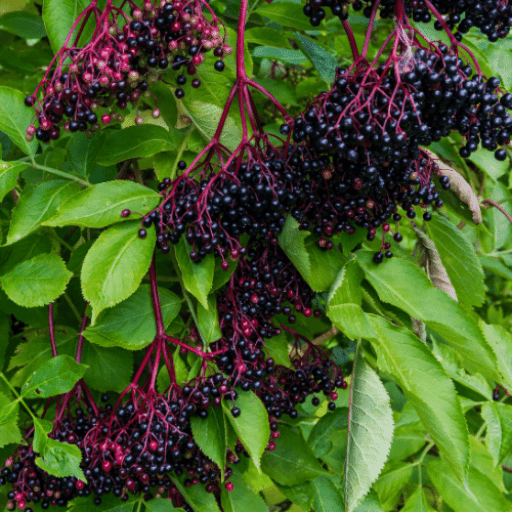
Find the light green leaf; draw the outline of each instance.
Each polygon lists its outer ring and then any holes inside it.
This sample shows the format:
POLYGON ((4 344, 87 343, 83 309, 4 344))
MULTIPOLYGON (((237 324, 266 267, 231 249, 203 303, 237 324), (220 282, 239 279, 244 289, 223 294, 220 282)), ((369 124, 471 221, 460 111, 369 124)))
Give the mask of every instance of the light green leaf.
POLYGON ((189 256, 191 249, 183 236, 176 246, 176 257, 181 271, 184 284, 186 289, 195 296, 206 310, 209 307, 207 297, 212 287, 215 265, 213 255, 209 255, 203 259, 200 263, 196 263, 192 262, 189 256))
POLYGON ((310 233, 306 231, 300 231, 298 222, 291 217, 288 217, 282 232, 278 237, 280 246, 297 269, 305 279, 311 275, 311 269, 310 258, 305 246, 305 240, 310 233))
POLYGON ((67 199, 79 192, 80 187, 77 183, 66 180, 52 180, 41 184, 26 194, 22 194, 13 210, 11 223, 7 239, 6 245, 12 244, 27 236, 36 230, 47 220, 55 214, 59 205, 67 199))
POLYGON ((423 491, 421 486, 418 486, 414 493, 410 496, 402 510, 402 512, 435 512, 428 502, 424 492, 423 491))
POLYGON ((179 510, 173 507, 171 499, 155 498, 145 502, 146 509, 150 512, 179 512, 179 510))
POLYGON ((51 359, 38 368, 22 388, 22 395, 27 398, 46 398, 66 393, 71 390, 78 381, 84 376, 87 366, 78 363, 68 355, 61 355, 51 359))
POLYGON ((51 475, 56 476, 61 478, 66 477, 73 476, 86 483, 87 481, 80 467, 81 458, 81 450, 75 445, 61 442, 48 438, 43 457, 36 458, 35 463, 39 467, 51 475))
POLYGON ((5 162, 0 161, 0 201, 4 199, 5 195, 16 187, 17 178, 22 171, 27 168, 27 164, 20 164, 5 162))
POLYGON ((270 430, 268 414, 264 405, 256 394, 252 392, 239 391, 235 404, 241 411, 241 415, 235 419, 231 413, 231 407, 226 404, 231 403, 224 400, 223 405, 226 415, 229 421, 234 429, 245 449, 250 455, 255 466, 259 469, 261 458, 269 441, 270 435, 270 430))
POLYGON ((56 215, 43 224, 50 226, 61 226, 74 225, 99 228, 107 226, 127 219, 121 216, 121 212, 126 209, 139 213, 144 214, 157 206, 161 197, 151 189, 130 181, 112 181, 94 185, 73 196, 60 205, 56 215))
POLYGON ((23 152, 29 155, 34 155, 38 147, 38 143, 35 139, 31 142, 27 142, 25 138, 27 127, 31 124, 33 111, 24 105, 25 96, 21 91, 8 87, 0 86, 0 129, 8 135, 15 145, 19 147, 23 152))
POLYGON ((439 493, 449 506, 456 512, 487 512, 491 511, 512 512, 512 504, 487 476, 473 467, 469 467, 468 480, 469 491, 459 480, 448 463, 443 460, 437 460, 428 463, 426 467, 428 475, 439 493))
MULTIPOLYGON (((90 3, 88 0, 45 0, 43 6, 43 18, 50 43, 55 54, 64 44, 74 22, 90 3)), ((90 35, 90 27, 83 36, 90 35)), ((85 37, 80 38, 83 41, 85 37)))
POLYGON ((2 393, 0 393, 0 448, 12 443, 20 444, 22 440, 22 435, 18 425, 18 421, 19 403, 16 401, 13 402, 9 397, 2 393))
POLYGON ((426 444, 425 434, 423 428, 411 427, 407 426, 403 426, 395 429, 395 431, 391 448, 388 459, 391 460, 404 460, 416 453, 426 444))
MULTIPOLYGON (((154 310, 151 295, 150 285, 145 284, 140 286, 134 294, 116 306, 101 313, 95 325, 87 327, 83 335, 91 342, 106 347, 121 347, 128 350, 139 350, 150 344, 156 336, 156 324, 154 318, 154 310)), ((180 309, 181 302, 177 295, 168 290, 159 288, 159 294, 164 325, 166 329, 178 313, 180 309)))
POLYGON ((378 477, 386 461, 392 443, 394 425, 390 399, 384 386, 375 372, 363 359, 359 348, 356 353, 350 389, 350 401, 348 423, 348 440, 344 484, 345 506, 346 512, 353 512, 370 489, 372 485, 378 477))
POLYGON ((226 457, 226 444, 225 421, 224 415, 222 407, 216 406, 208 408, 208 416, 205 420, 195 415, 191 419, 191 423, 192 433, 195 441, 204 453, 215 463, 219 466, 222 477, 224 472, 226 457))
POLYGON ((483 270, 479 261, 474 247, 459 229, 449 221, 440 215, 436 215, 430 222, 426 223, 429 238, 434 242, 442 262, 455 289, 460 303, 470 306, 482 306, 485 291, 483 270))
POLYGON ((198 302, 197 308, 198 328, 205 343, 209 344, 221 338, 222 336, 219 323, 218 312, 216 305, 217 301, 215 295, 210 295, 208 298, 208 309, 206 309, 198 302))
POLYGON ((208 512, 221 512, 213 494, 206 492, 204 485, 194 485, 187 487, 178 478, 173 478, 174 483, 183 496, 188 505, 195 511, 208 512))
POLYGON ((134 158, 149 157, 154 155, 163 151, 171 151, 178 145, 174 139, 177 136, 174 130, 170 132, 163 127, 149 124, 142 126, 132 126, 119 131, 115 131, 106 141, 95 160, 101 165, 108 166, 134 158))
POLYGON ((460 352, 471 370, 476 370, 494 380, 499 380, 499 376, 496 370, 496 357, 491 348, 484 338, 478 326, 468 312, 442 291, 434 287, 428 278, 416 264, 396 256, 379 266, 373 262, 373 253, 369 251, 358 251, 357 260, 365 272, 366 278, 376 290, 381 300, 390 303, 406 312, 412 317, 424 322, 430 328, 441 336, 448 343, 460 352))
POLYGON ((12 301, 21 306, 26 307, 34 307, 46 305, 58 298, 64 291, 73 274, 67 269, 63 260, 57 254, 39 254, 31 259, 20 263, 7 273, 3 274, 0 278, 4 291, 12 301))
POLYGON ((385 510, 391 510, 395 508, 402 493, 402 489, 410 480, 413 473, 413 467, 410 463, 406 463, 397 461, 391 461, 386 464, 383 474, 375 484, 374 487, 376 489, 380 502, 385 510))
POLYGON ((469 463, 469 443, 467 427, 463 412, 452 382, 427 347, 407 329, 395 327, 388 321, 376 315, 369 315, 378 336, 375 340, 374 346, 378 356, 379 368, 391 374, 417 412, 423 424, 434 440, 441 455, 446 459, 462 482, 469 463))
POLYGON ((328 474, 321 466, 312 450, 299 433, 284 424, 280 428, 281 435, 277 443, 275 451, 266 451, 262 459, 262 470, 269 476, 279 484, 290 487, 314 479, 319 476, 325 476, 328 474))
POLYGON ((37 418, 33 418, 34 424, 34 436, 33 447, 35 453, 43 454, 49 441, 48 434, 52 432, 53 426, 52 422, 48 420, 41 419, 36 417, 37 418))
POLYGON ((486 437, 485 435, 486 444, 493 457, 495 465, 500 464, 512 450, 512 431, 510 427, 512 424, 512 408, 510 405, 488 401, 482 406, 481 411, 482 417, 486 423, 486 437))
POLYGON ((112 227, 101 234, 87 254, 82 267, 81 277, 82 291, 86 300, 90 302, 93 310, 92 325, 96 323, 99 313, 108 307, 112 307, 126 299, 136 291, 140 284, 150 265, 156 240, 156 234, 154 229, 149 229, 145 239, 141 239, 138 235, 138 222, 122 223, 112 227))
POLYGON ((268 343, 265 348, 267 352, 269 358, 273 358, 276 364, 290 368, 292 367, 289 354, 291 345, 289 345, 287 333, 283 330, 279 335, 273 337, 271 343, 268 343))
POLYGON ((512 335, 505 329, 501 326, 497 325, 490 325, 480 320, 480 327, 484 334, 486 340, 494 351, 497 361, 497 368, 507 389, 512 389, 512 335))
POLYGON ((341 491, 333 484, 333 479, 326 477, 319 477, 314 480, 311 483, 315 493, 313 504, 313 508, 315 512, 345 512, 345 509, 343 505, 343 497, 341 491))
POLYGON ((268 507, 262 497, 251 489, 244 480, 240 471, 234 468, 233 474, 230 478, 231 483, 233 483, 234 487, 233 491, 229 492, 224 488, 222 488, 221 495, 221 502, 224 512, 268 512, 268 507))

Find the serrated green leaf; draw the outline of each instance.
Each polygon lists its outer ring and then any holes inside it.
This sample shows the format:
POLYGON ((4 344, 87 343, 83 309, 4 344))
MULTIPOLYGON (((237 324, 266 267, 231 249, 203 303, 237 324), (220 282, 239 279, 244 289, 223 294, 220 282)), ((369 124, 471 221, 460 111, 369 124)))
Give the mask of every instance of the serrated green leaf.
POLYGON ((409 463, 397 461, 391 461, 387 463, 382 475, 375 484, 374 487, 377 492, 380 502, 385 510, 391 510, 395 508, 402 493, 402 490, 410 480, 413 473, 413 466, 409 463))
POLYGON ((502 403, 497 403, 489 401, 483 404, 481 411, 482 417, 486 423, 486 434, 485 436, 486 444, 493 457, 495 465, 500 464, 512 450, 512 431, 510 427, 512 424, 512 406, 502 403))
POLYGON ((474 247, 457 227, 440 215, 435 215, 431 222, 426 223, 429 238, 434 242, 442 262, 456 291, 459 302, 469 306, 482 306, 485 291, 483 270, 479 261, 474 247))
POLYGON ((27 194, 22 194, 13 210, 11 223, 7 237, 6 245, 12 244, 27 236, 36 230, 47 220, 55 214, 59 205, 67 199, 79 192, 80 187, 77 183, 66 180, 52 180, 41 184, 27 194))
POLYGON ((289 1, 281 1, 272 5, 266 4, 260 4, 256 12, 259 15, 270 19, 284 26, 307 31, 312 29, 307 18, 303 14, 301 4, 289 1))
POLYGON ((313 451, 318 458, 321 458, 331 450, 333 446, 331 434, 335 431, 339 432, 347 428, 348 424, 348 408, 339 408, 332 412, 329 412, 323 416, 313 428, 308 438, 308 442, 313 451))
POLYGON ((87 343, 83 346, 82 359, 82 363, 89 366, 84 375, 84 379, 87 385, 91 388, 103 392, 111 391, 120 392, 124 391, 130 384, 134 361, 134 357, 132 353, 118 348, 107 348, 87 343))
POLYGON ((174 508, 170 499, 155 498, 145 502, 146 509, 150 512, 179 512, 178 509, 174 508))
POLYGON ((375 372, 363 359, 359 349, 357 350, 351 382, 349 414, 348 419, 348 438, 346 464, 344 481, 345 511, 353 512, 370 489, 372 484, 376 481, 386 461, 392 442, 394 425, 390 399, 384 386, 375 372))
POLYGON ((3 200, 6 194, 15 188, 18 176, 23 170, 27 168, 27 164, 20 164, 5 162, 0 161, 0 201, 3 200))
POLYGON ((215 295, 210 295, 208 298, 208 309, 205 309, 199 302, 197 306, 197 314, 198 324, 197 326, 205 343, 209 344, 219 340, 222 336, 219 323, 218 311, 216 305, 217 301, 215 295))
POLYGON ((343 495, 333 482, 333 479, 326 477, 319 477, 311 482, 315 494, 313 502, 313 509, 317 512, 345 512, 345 509, 343 505, 343 495))
POLYGON ((468 484, 469 490, 460 482, 447 461, 441 460, 437 460, 428 463, 426 467, 428 475, 432 481, 440 495, 455 512, 486 512, 493 511, 508 512, 512 511, 512 503, 506 499, 502 491, 498 489, 488 477, 473 467, 470 467, 468 475, 468 484))
POLYGON ((92 320, 92 326, 96 323, 99 313, 108 307, 112 307, 126 299, 136 291, 143 277, 149 269, 156 241, 156 234, 154 229, 148 229, 146 239, 141 239, 138 235, 138 222, 129 222, 111 227, 101 234, 87 254, 82 267, 81 277, 82 291, 86 300, 90 302, 93 311, 92 320))
POLYGON ((173 481, 187 503, 194 511, 209 512, 221 512, 213 494, 207 493, 204 485, 193 485, 187 488, 180 479, 174 478, 173 481))
POLYGON ((262 470, 269 476, 279 484, 290 487, 316 478, 320 476, 326 476, 327 472, 322 468, 310 447, 304 440, 300 434, 284 424, 280 428, 281 435, 274 451, 266 451, 262 459, 262 470))
POLYGON ((235 419, 231 413, 231 406, 226 405, 228 402, 224 400, 223 405, 226 415, 230 423, 237 434, 245 449, 250 455, 255 466, 259 469, 261 458, 269 441, 270 435, 270 429, 268 415, 265 407, 259 398, 252 392, 239 391, 235 404, 241 411, 241 415, 235 419))
POLYGON ((78 363, 68 355, 61 355, 51 359, 38 368, 22 388, 22 395, 27 398, 46 398, 66 393, 72 389, 77 381, 84 376, 87 366, 78 363))
POLYGON ((16 265, 11 271, 1 276, 0 281, 5 292, 12 301, 21 306, 26 307, 34 307, 46 305, 58 298, 64 291, 73 274, 67 269, 63 260, 57 254, 40 254, 29 260, 16 265))
POLYGON ((288 499, 298 506, 303 510, 310 510, 312 506, 315 493, 315 489, 314 489, 311 481, 306 481, 300 484, 292 486, 283 486, 274 482, 275 487, 288 499))
POLYGON ((387 261, 385 265, 378 265, 373 262, 373 254, 369 251, 358 251, 357 260, 365 272, 366 278, 376 290, 381 300, 390 303, 406 312, 412 317, 424 322, 430 328, 441 336, 463 356, 470 369, 476 369, 486 376, 494 380, 501 380, 496 370, 496 357, 491 348, 484 338, 478 326, 469 313, 442 291, 434 287, 428 278, 416 264, 396 256, 387 261))
POLYGON ((204 453, 215 463, 219 466, 222 475, 224 474, 224 470, 226 458, 226 443, 225 420, 222 406, 208 408, 208 416, 205 420, 193 415, 191 422, 192 433, 195 441, 204 453))
POLYGON ((233 491, 229 492, 224 488, 222 488, 221 495, 221 502, 224 512, 245 512, 249 511, 254 512, 268 512, 268 508, 262 497, 251 489, 244 480, 240 471, 235 469, 232 476, 230 477, 230 481, 234 486, 233 491))
POLYGON ((469 443, 467 427, 463 412, 452 382, 439 363, 425 345, 407 329, 395 327, 388 321, 376 315, 369 316, 379 337, 373 340, 378 357, 379 368, 391 374, 417 412, 423 424, 434 440, 441 455, 447 460, 462 482, 466 473, 469 462, 469 443))
POLYGON ((307 56, 319 73, 321 78, 330 86, 336 75, 337 60, 333 54, 311 39, 302 35, 299 33, 295 33, 295 36, 303 53, 307 56))
POLYGON ((18 420, 19 404, 17 401, 13 401, 6 395, 0 392, 0 448, 12 443, 19 444, 22 440, 22 435, 18 425, 18 420))
POLYGON ((61 442, 48 438, 43 457, 36 458, 35 463, 39 467, 50 474, 61 478, 66 477, 73 476, 86 483, 87 481, 80 467, 82 457, 80 449, 75 445, 61 442))
POLYGON ((21 91, 8 87, 0 86, 0 130, 6 133, 15 144, 25 153, 29 155, 34 155, 38 147, 38 143, 35 139, 31 142, 27 142, 25 138, 27 127, 31 124, 33 113, 24 103, 25 96, 21 91))
POLYGON ((484 334, 486 340, 492 348, 497 360, 497 368, 507 389, 512 389, 512 335, 505 329, 501 326, 497 325, 491 325, 487 324, 482 320, 480 320, 480 327, 484 334))
POLYGON ((274 358, 275 364, 290 368, 292 367, 289 354, 291 345, 289 345, 287 333, 283 330, 278 336, 274 336, 271 342, 266 345, 266 350, 269 358, 274 358))
POLYGON ((73 196, 60 205, 55 216, 45 222, 44 225, 57 226, 78 225, 84 227, 102 228, 128 219, 121 216, 121 212, 126 209, 144 214, 157 206, 161 197, 151 189, 130 181, 112 181, 94 185, 73 196))
POLYGON ((206 310, 209 307, 207 298, 212 287, 215 265, 213 255, 208 255, 199 263, 192 262, 189 256, 191 249, 183 236, 176 246, 176 258, 181 271, 184 284, 186 289, 195 296, 206 310))
MULTIPOLYGON (((106 347, 121 347, 128 350, 139 350, 150 344, 156 336, 156 324, 154 318, 154 309, 149 285, 144 284, 140 286, 134 294, 116 306, 101 313, 95 325, 87 328, 84 332, 84 336, 91 342, 106 347)), ((159 288, 159 294, 164 325, 166 329, 180 310, 181 302, 177 295, 168 290, 159 288)))
POLYGON ((34 433, 33 448, 35 453, 43 454, 49 441, 48 434, 52 432, 53 426, 52 422, 50 421, 35 417, 33 418, 34 424, 34 433))
POLYGON ((403 507, 402 512, 435 512, 428 502, 425 494, 423 491, 421 486, 418 486, 414 492, 409 498, 403 507))
POLYGON ((105 132, 96 133, 93 138, 89 138, 82 132, 76 132, 71 137, 67 149, 67 155, 74 171, 81 176, 88 177, 94 168, 96 159, 105 141, 105 132))
POLYGON ((299 231, 299 224, 295 219, 288 217, 285 225, 279 237, 279 243, 281 247, 291 261, 304 278, 305 278, 311 274, 311 266, 309 256, 305 246, 305 240, 309 234, 307 231, 299 231))

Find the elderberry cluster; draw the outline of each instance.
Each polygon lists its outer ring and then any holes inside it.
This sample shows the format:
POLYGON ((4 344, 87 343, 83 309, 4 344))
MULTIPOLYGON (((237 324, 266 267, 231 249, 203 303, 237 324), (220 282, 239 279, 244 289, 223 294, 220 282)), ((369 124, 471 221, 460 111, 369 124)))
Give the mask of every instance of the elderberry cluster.
MULTIPOLYGON (((217 19, 208 20, 202 12, 203 0, 185 2, 169 0, 157 8, 149 2, 145 2, 143 9, 133 8, 129 23, 124 18, 118 19, 114 11, 105 10, 99 19, 105 21, 98 25, 90 43, 82 48, 75 45, 69 48, 65 47, 59 52, 56 68, 51 68, 33 95, 27 97, 25 103, 34 108, 38 125, 27 128, 27 139, 31 141, 34 136, 43 143, 58 139, 61 128, 70 133, 78 131, 93 133, 114 121, 122 122, 123 117, 120 113, 132 105, 137 113, 135 122, 140 125, 144 119, 137 114, 141 98, 151 97, 150 84, 167 77, 166 71, 178 72, 176 96, 181 99, 185 94, 182 87, 187 81, 187 76, 196 75, 198 66, 204 61, 207 52, 212 51, 218 59, 214 68, 221 72, 225 66, 222 58, 231 52, 231 48, 225 45, 217 19)), ((200 86, 200 78, 193 78, 191 84, 194 89, 200 86)), ((154 118, 161 116, 157 106, 152 113, 154 118)))
POLYGON ((331 9, 332 14, 338 17, 342 21, 348 19, 348 0, 307 0, 306 4, 303 9, 304 14, 310 19, 310 22, 313 27, 317 27, 326 16, 326 12, 323 8, 327 7, 331 9))

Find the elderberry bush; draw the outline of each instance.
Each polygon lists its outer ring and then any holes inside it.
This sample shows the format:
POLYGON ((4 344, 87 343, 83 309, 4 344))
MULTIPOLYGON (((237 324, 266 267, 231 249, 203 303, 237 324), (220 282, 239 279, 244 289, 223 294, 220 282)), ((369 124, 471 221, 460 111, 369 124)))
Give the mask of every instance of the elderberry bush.
POLYGON ((237 512, 361 510, 463 512, 478 510, 512 512, 507 475, 511 460, 510 296, 512 199, 509 192, 512 83, 508 72, 509 0, 441 1, 433 0, 305 0, 298 2, 203 0, 92 0, 75 14, 66 0, 44 0, 44 5, 28 0, 25 12, 0 10, 0 188, 2 204, 0 263, 0 501, 7 511, 237 512))

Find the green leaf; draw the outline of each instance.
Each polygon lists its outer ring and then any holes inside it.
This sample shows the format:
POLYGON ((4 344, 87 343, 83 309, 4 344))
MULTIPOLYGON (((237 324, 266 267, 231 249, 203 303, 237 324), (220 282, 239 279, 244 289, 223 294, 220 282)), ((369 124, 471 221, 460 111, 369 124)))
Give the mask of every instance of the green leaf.
POLYGON ((48 434, 52 432, 53 426, 52 422, 50 421, 35 417, 33 418, 34 424, 34 436, 33 447, 35 453, 43 454, 47 446, 49 441, 48 434))
POLYGON ((197 306, 197 314, 198 324, 197 326, 205 343, 209 344, 221 338, 222 336, 219 323, 218 312, 216 305, 217 301, 215 295, 210 295, 208 298, 208 309, 205 309, 199 302, 197 306))
POLYGON ((356 508, 354 512, 383 512, 383 509, 380 503, 376 493, 373 489, 366 497, 362 503, 356 508))
POLYGON ((491 348, 485 340, 478 326, 468 312, 442 291, 434 287, 428 278, 416 264, 396 256, 382 265, 378 265, 373 262, 373 253, 369 251, 358 251, 357 260, 365 272, 366 278, 376 290, 381 300, 390 303, 406 312, 411 316, 421 321, 438 334, 461 354, 471 369, 476 369, 493 380, 499 380, 499 376, 496 370, 496 358, 491 348))
POLYGON ((51 475, 56 476, 61 478, 66 477, 73 476, 86 483, 87 481, 80 467, 81 457, 81 450, 75 445, 61 442, 48 438, 43 457, 36 458, 35 463, 39 467, 51 475))
POLYGON ((277 443, 275 451, 266 451, 262 459, 262 470, 275 481, 282 485, 290 487, 314 479, 319 476, 324 476, 328 473, 322 468, 309 445, 304 440, 300 434, 284 424, 280 428, 281 435, 277 443))
POLYGON ((301 65, 309 61, 300 50, 295 50, 287 48, 279 48, 263 46, 257 46, 252 53, 254 57, 267 58, 273 60, 280 60, 288 64, 295 65, 301 65))
POLYGON ((418 486, 414 493, 410 496, 402 510, 402 512, 435 512, 428 502, 425 494, 423 491, 421 486, 418 486))
POLYGON ((221 258, 215 258, 215 266, 213 282, 211 290, 211 293, 215 292, 227 283, 237 268, 238 264, 238 260, 232 261, 228 258, 229 267, 227 271, 225 271, 221 268, 222 260, 221 258))
MULTIPOLYGON (((139 512, 140 508, 140 497, 134 495, 128 494, 129 498, 126 502, 122 501, 111 493, 108 495, 102 495, 101 500, 101 512, 139 512), (134 511, 135 505, 138 507, 134 511)), ((73 507, 68 509, 74 512, 96 512, 99 506, 94 503, 95 496, 92 495, 86 498, 76 498, 68 503, 73 507)), ((144 504, 149 508, 150 503, 158 501, 164 501, 167 503, 166 510, 157 510, 154 512, 175 512, 176 509, 172 509, 171 500, 153 499, 144 504)), ((152 507, 150 510, 153 511, 152 507)))
POLYGON ((190 293, 195 296, 206 310, 209 307, 207 297, 212 287, 215 265, 213 255, 208 255, 199 263, 193 263, 189 256, 191 249, 183 236, 176 246, 176 256, 185 287, 190 293))
POLYGON ((90 302, 93 311, 92 320, 92 326, 96 323, 99 313, 107 308, 112 307, 126 299, 136 291, 143 277, 149 269, 156 240, 156 234, 154 229, 149 229, 145 240, 138 236, 138 222, 131 222, 114 226, 103 232, 101 234, 87 254, 82 267, 81 279, 82 291, 86 300, 90 302))
MULTIPOLYGON (((139 350, 150 344, 156 336, 156 324, 154 318, 154 310, 151 295, 150 285, 145 284, 140 286, 134 294, 124 301, 100 314, 95 325, 87 327, 83 335, 91 342, 106 347, 121 347, 128 350, 139 350)), ((181 302, 177 295, 167 289, 158 288, 161 305, 164 327, 167 328, 178 313, 180 309, 181 302)))
POLYGON ((112 181, 91 186, 72 197, 59 206, 57 214, 44 224, 50 226, 62 226, 75 225, 86 227, 102 228, 127 219, 121 216, 121 212, 126 209, 139 213, 144 214, 157 206, 161 197, 151 189, 130 181, 112 181))
POLYGON ((27 164, 19 164, 4 162, 0 161, 0 201, 3 200, 6 194, 15 188, 19 174, 25 169, 27 168, 27 164))
POLYGON ((221 493, 221 502, 224 512, 268 512, 268 508, 262 497, 251 489, 244 480, 240 471, 234 468, 233 474, 230 478, 231 483, 233 483, 234 487, 233 491, 229 492, 223 487, 221 493))
POLYGON ((226 437, 224 413, 222 407, 216 406, 208 408, 208 415, 206 419, 202 419, 196 415, 191 418, 191 423, 192 433, 195 441, 201 449, 213 462, 219 466, 222 476, 224 473, 226 458, 226 437))
POLYGON ((512 512, 512 504, 487 476, 479 471, 475 467, 470 467, 468 475, 468 487, 464 486, 453 472, 447 461, 441 460, 437 460, 428 463, 426 467, 428 475, 439 493, 449 506, 456 512, 487 512, 491 511, 512 512))
POLYGON ((290 27, 295 29, 308 31, 312 29, 312 28, 308 20, 303 14, 301 4, 290 1, 280 1, 279 3, 267 4, 260 4, 256 12, 259 15, 270 19, 284 26, 290 27))
POLYGON ((13 402, 9 397, 2 393, 0 393, 0 449, 9 444, 18 444, 22 442, 22 435, 18 425, 18 421, 19 403, 16 401, 13 402))
POLYGON ((173 138, 175 134, 174 131, 169 132, 163 127, 149 124, 142 126, 132 126, 119 131, 115 131, 112 135, 108 137, 96 159, 97 163, 108 166, 134 158, 149 157, 161 152, 173 150, 176 142, 173 138))
POLYGON ((424 431, 414 427, 405 426, 395 429, 393 441, 388 459, 403 460, 418 452, 426 443, 424 431))
POLYGON ((428 236, 434 243, 439 253, 441 260, 456 291, 459 302, 469 306, 482 306, 485 291, 483 270, 479 261, 474 247, 459 229, 442 216, 436 215, 431 221, 426 223, 428 236))
POLYGON ((213 494, 206 492, 204 485, 193 485, 189 487, 185 487, 181 480, 173 477, 173 481, 187 503, 194 511, 201 512, 221 512, 213 494))
POLYGON ((57 254, 40 254, 29 260, 24 261, 16 266, 9 272, 1 276, 0 279, 4 290, 10 299, 17 304, 24 307, 34 307, 46 305, 58 298, 64 291, 73 274, 67 269, 63 260, 57 254))
POLYGON ((74 171, 81 176, 88 177, 91 173, 95 166, 95 162, 98 155, 105 142, 105 132, 96 133, 93 138, 88 138, 83 132, 76 132, 71 137, 67 149, 67 155, 74 171))
MULTIPOLYGON (((150 512, 179 512, 178 509, 174 508, 170 499, 155 498, 145 502, 146 509, 150 512)), ((103 505, 102 508, 103 510, 103 505)))
POLYGON ((83 377, 87 368, 86 365, 80 364, 67 355, 61 355, 51 359, 38 368, 22 388, 22 395, 27 398, 46 398, 66 393, 74 387, 75 383, 83 377))
POLYGON ((377 492, 380 502, 385 510, 391 510, 395 508, 402 493, 402 489, 411 479, 413 472, 413 466, 409 463, 405 463, 397 461, 391 461, 385 465, 386 467, 383 474, 375 484, 374 486, 377 492))
POLYGON ((292 486, 283 486, 274 482, 275 487, 288 499, 297 505, 303 510, 310 510, 312 506, 313 500, 315 495, 315 491, 311 481, 306 481, 300 484, 292 486))
POLYGON ((272 337, 272 342, 267 344, 265 348, 269 357, 274 359, 275 364, 291 368, 292 366, 290 359, 289 352, 291 347, 288 342, 288 338, 287 333, 283 330, 280 335, 272 337))
POLYGON ((407 329, 395 327, 388 321, 376 315, 369 315, 378 336, 374 345, 378 358, 379 368, 391 374, 417 412, 423 424, 434 440, 441 454, 447 460, 462 482, 469 463, 469 443, 467 427, 463 412, 452 382, 427 347, 407 329))
POLYGON ((291 217, 288 217, 285 225, 279 237, 279 243, 281 247, 291 261, 304 278, 307 279, 306 276, 310 276, 311 270, 310 258, 305 246, 305 240, 309 234, 307 231, 299 230, 299 225, 297 221, 291 217))
POLYGON ((295 36, 303 53, 307 56, 319 73, 321 78, 329 85, 333 82, 336 74, 337 60, 332 53, 328 51, 311 39, 302 35, 299 33, 295 33, 295 36))
POLYGON ((247 43, 255 43, 258 45, 273 46, 281 48, 291 47, 285 34, 281 31, 266 27, 255 27, 247 30, 245 33, 245 39, 247 43))
MULTIPOLYGON (((78 17, 90 4, 89 0, 44 0, 43 9, 43 19, 51 46, 56 54, 64 44, 73 24, 78 17)), ((89 28, 81 39, 82 42, 90 33, 89 28)))
POLYGON ((134 358, 132 353, 125 350, 121 350, 117 348, 106 348, 87 343, 83 346, 82 358, 82 362, 90 367, 85 372, 84 378, 85 382, 91 388, 103 392, 111 391, 120 392, 124 391, 129 385, 134 363, 134 358))
POLYGON ((227 418, 234 429, 245 449, 249 453, 254 464, 258 469, 260 466, 260 461, 269 441, 270 435, 270 429, 268 415, 265 407, 258 396, 251 392, 240 391, 236 400, 236 407, 240 408, 241 412, 240 416, 236 418, 231 414, 231 407, 227 405, 230 401, 223 401, 223 405, 227 418))
POLYGON ((386 461, 392 443, 394 425, 390 399, 384 386, 376 373, 363 359, 359 348, 356 353, 350 388, 350 401, 348 423, 348 437, 346 463, 344 482, 345 508, 347 512, 353 512, 369 490, 378 477, 386 461))
POLYGON ((512 424, 512 407, 508 404, 492 402, 490 401, 483 404, 481 411, 482 417, 486 423, 486 434, 485 439, 487 445, 496 465, 500 464, 512 450, 512 431, 510 427, 512 424))
POLYGON ((331 434, 335 431, 339 432, 347 428, 348 424, 348 408, 339 408, 332 412, 329 412, 323 416, 313 428, 308 438, 308 442, 314 453, 317 458, 320 458, 326 454, 332 449, 333 445, 331 438, 331 434))
POLYGON ((372 336, 373 328, 361 306, 362 296, 362 292, 361 285, 364 275, 356 260, 353 256, 342 268, 331 288, 327 301, 327 315, 337 327, 351 339, 355 339, 360 337, 367 338, 372 336))
POLYGON ((345 512, 345 509, 343 505, 343 497, 339 489, 334 484, 332 479, 327 477, 319 477, 314 480, 311 483, 315 493, 313 504, 313 508, 315 512, 345 512))
POLYGON ((12 244, 27 236, 39 228, 41 224, 53 216, 56 212, 59 205, 67 199, 74 195, 80 190, 80 186, 74 182, 66 180, 52 180, 41 184, 26 194, 22 194, 13 210, 11 223, 7 239, 6 245, 12 244))
POLYGON ((14 143, 25 153, 29 155, 34 155, 38 147, 38 143, 35 139, 31 142, 27 142, 25 138, 27 128, 32 122, 33 111, 24 105, 25 96, 21 91, 7 87, 0 86, 0 129, 7 134, 14 143))
POLYGON ((16 11, 12 12, 9 12, 0 17, 0 28, 1 28, 24 39, 40 39, 46 36, 46 32, 43 21, 40 16, 24 11, 16 11))
POLYGON ((480 320, 480 327, 484 334, 486 340, 493 349, 497 359, 497 368, 502 377, 507 389, 512 389, 512 335, 505 329, 501 326, 497 325, 490 325, 480 320))

